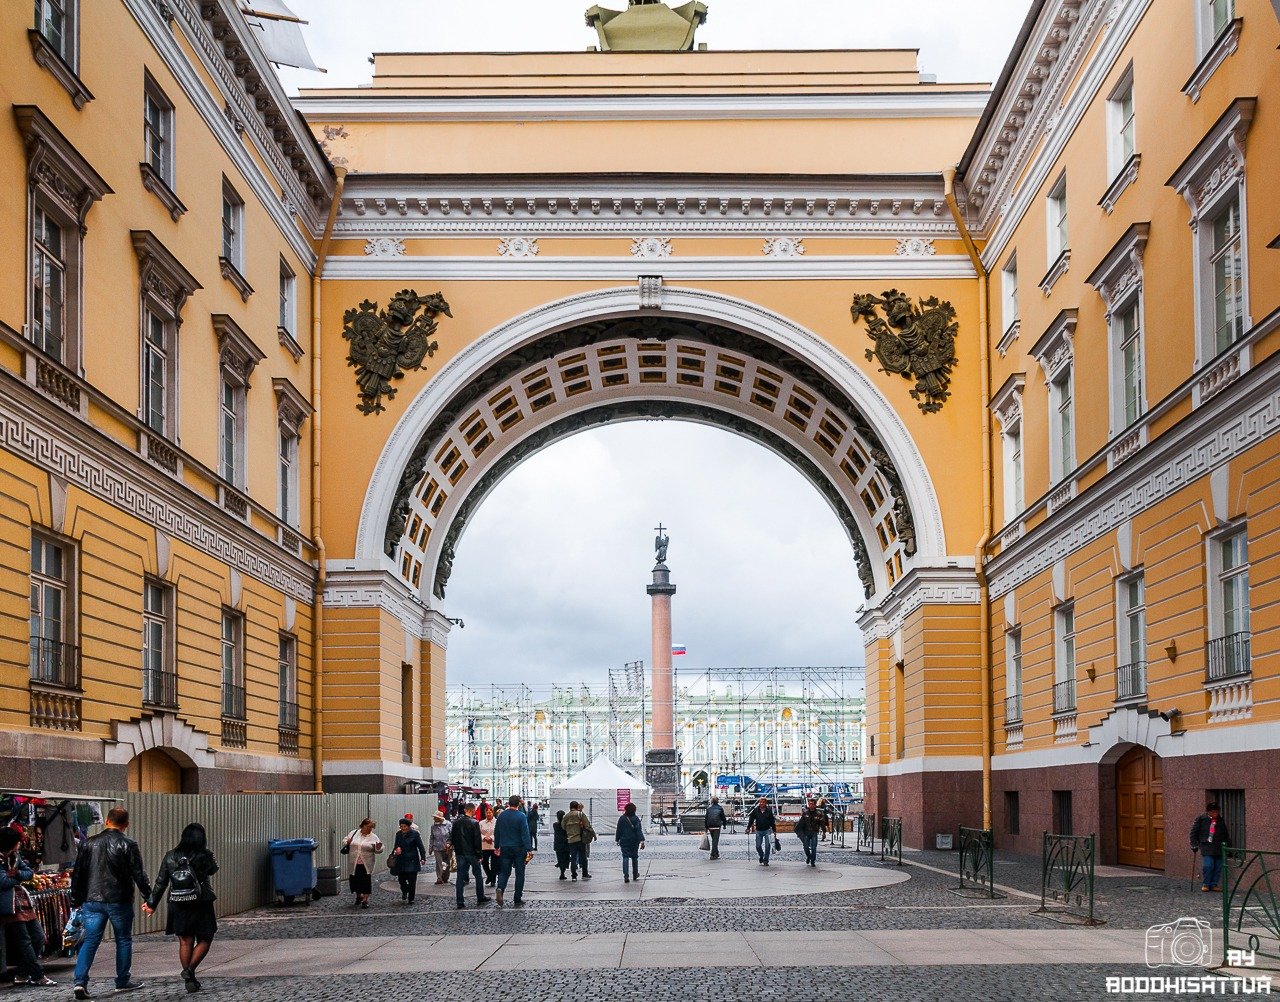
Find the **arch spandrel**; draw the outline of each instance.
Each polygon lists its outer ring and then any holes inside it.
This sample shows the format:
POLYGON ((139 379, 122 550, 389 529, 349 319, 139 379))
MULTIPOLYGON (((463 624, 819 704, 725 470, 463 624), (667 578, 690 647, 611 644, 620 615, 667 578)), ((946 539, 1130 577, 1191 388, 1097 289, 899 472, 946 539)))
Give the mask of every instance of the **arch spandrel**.
MULTIPOLYGON (((647 416, 637 412, 606 418, 606 406, 646 401, 705 408, 699 415, 678 414, 752 436, 790 461, 820 489, 848 530, 855 549, 871 554, 862 582, 882 595, 913 561, 922 565, 940 562, 945 554, 942 520, 931 478, 901 419, 866 374, 826 341, 782 316, 742 300, 700 290, 662 289, 661 310, 639 310, 636 288, 606 290, 570 297, 525 313, 473 342, 448 364, 414 400, 396 426, 380 456, 361 512, 356 557, 370 567, 394 557, 396 571, 430 602, 439 571, 447 581, 457 515, 464 519, 496 481, 486 471, 536 432, 549 445, 546 430, 574 415, 595 411, 601 421, 647 416), (703 351, 703 371, 697 371, 698 351, 703 351), (648 343, 651 360, 638 355, 648 343)), ((563 424, 559 438, 578 429, 563 424)))

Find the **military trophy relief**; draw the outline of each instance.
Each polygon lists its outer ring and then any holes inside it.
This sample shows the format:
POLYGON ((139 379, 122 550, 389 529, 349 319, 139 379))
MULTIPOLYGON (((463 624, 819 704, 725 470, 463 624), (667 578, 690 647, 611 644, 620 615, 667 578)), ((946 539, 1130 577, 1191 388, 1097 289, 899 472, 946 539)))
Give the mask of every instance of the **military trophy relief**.
POLYGON ((406 371, 420 369, 424 360, 435 355, 439 343, 432 339, 438 328, 437 316, 452 316, 449 305, 439 292, 421 298, 413 289, 397 292, 384 311, 369 299, 344 313, 343 338, 349 343, 348 364, 356 369, 356 379, 360 400, 358 410, 367 416, 384 411, 383 398, 392 399, 398 391, 391 381, 402 379, 406 371))
POLYGON ((851 308, 853 322, 864 321, 875 348, 866 350, 866 360, 877 360, 883 372, 897 374, 916 383, 909 393, 924 413, 937 413, 950 395, 951 371, 956 362, 955 341, 958 331, 956 312, 951 303, 934 297, 922 298, 916 306, 906 294, 891 288, 879 297, 869 294, 855 294, 851 308))

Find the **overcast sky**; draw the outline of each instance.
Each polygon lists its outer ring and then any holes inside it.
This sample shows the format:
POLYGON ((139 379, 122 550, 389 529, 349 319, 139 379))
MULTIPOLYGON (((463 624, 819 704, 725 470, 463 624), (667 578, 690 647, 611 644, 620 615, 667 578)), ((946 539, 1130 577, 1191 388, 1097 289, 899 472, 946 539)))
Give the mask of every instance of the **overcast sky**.
MULTIPOLYGON (((661 520, 670 529, 674 639, 689 649, 676 665, 691 672, 706 666, 862 665, 862 642, 854 620, 862 599, 851 548, 828 505, 796 471, 761 446, 715 429, 677 422, 634 422, 586 432, 558 443, 520 465, 478 509, 461 540, 444 611, 466 623, 449 638, 448 684, 604 682, 609 667, 650 658, 648 584, 653 561, 653 528, 661 520)), ((1029 6, 1027 0, 811 0, 790 5, 771 0, 709 0, 710 18, 697 37, 714 49, 919 47, 921 69, 945 82, 994 81, 1029 6)), ((478 5, 436 0, 291 0, 292 9, 311 22, 305 34, 317 63, 330 71, 326 75, 283 70, 287 87, 352 86, 369 81, 371 51, 577 50, 594 41, 582 18, 588 0, 486 0, 478 5)))

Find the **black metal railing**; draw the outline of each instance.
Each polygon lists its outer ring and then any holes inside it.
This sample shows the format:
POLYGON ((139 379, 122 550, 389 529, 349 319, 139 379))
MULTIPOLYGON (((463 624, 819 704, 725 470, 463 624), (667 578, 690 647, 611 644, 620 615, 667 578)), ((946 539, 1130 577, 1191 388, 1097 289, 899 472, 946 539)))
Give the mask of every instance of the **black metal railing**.
POLYGON ((865 848, 868 853, 874 854, 876 835, 876 815, 872 813, 861 813, 856 815, 855 842, 855 851, 860 852, 865 848))
POLYGON ((1146 696, 1147 662, 1140 661, 1118 667, 1116 673, 1116 699, 1123 700, 1146 696))
POLYGON ((31 637, 29 653, 30 678, 34 681, 69 689, 79 689, 81 680, 80 649, 74 645, 42 637, 31 637))
POLYGON ((145 704, 168 708, 173 708, 178 706, 177 685, 177 676, 175 672, 160 670, 161 671, 144 670, 142 674, 142 697, 145 704))
POLYGON ((993 898, 997 896, 994 883, 994 841, 992 829, 974 829, 961 826, 959 830, 959 891, 980 891, 988 897, 993 898))
POLYGON ((1094 870, 1096 854, 1096 835, 1068 836, 1044 832, 1042 852, 1042 890, 1040 911, 1067 914, 1080 918, 1088 925, 1098 924, 1102 921, 1095 917, 1095 889, 1094 870))
POLYGON ((297 731, 299 727, 299 707, 297 702, 282 699, 279 703, 279 729, 297 731))
POLYGON ((1076 684, 1074 679, 1068 679, 1055 683, 1053 691, 1053 707, 1055 713, 1072 711, 1076 709, 1076 684))
POLYGON ((241 685, 237 685, 223 681, 222 686, 222 717, 234 720, 247 720, 246 711, 245 688, 241 685))
POLYGON ((1250 632, 1244 631, 1209 640, 1207 647, 1207 679, 1212 682, 1247 674, 1251 672, 1250 632))
POLYGON ((1022 718, 1022 693, 1016 693, 1006 697, 1005 701, 1004 716, 1005 723, 1009 724, 1021 722, 1022 718))
POLYGON ((1224 846, 1222 863, 1223 951, 1221 962, 1224 966, 1272 967, 1280 959, 1280 895, 1280 852, 1260 851, 1224 846), (1272 961, 1272 965, 1260 963, 1260 957, 1272 961))
POLYGON ((895 862, 897 866, 902 864, 902 818, 882 817, 880 857, 881 862, 895 862))

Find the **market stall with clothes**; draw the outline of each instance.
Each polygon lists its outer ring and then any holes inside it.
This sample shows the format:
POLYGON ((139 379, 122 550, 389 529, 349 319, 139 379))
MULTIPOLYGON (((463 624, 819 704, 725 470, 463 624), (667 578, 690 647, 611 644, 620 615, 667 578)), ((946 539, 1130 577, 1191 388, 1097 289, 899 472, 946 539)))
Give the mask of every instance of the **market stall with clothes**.
MULTIPOLYGON (((12 828, 21 836, 11 856, 3 861, 6 871, 17 873, 18 856, 32 872, 32 877, 20 884, 42 930, 45 957, 59 955, 64 950, 63 934, 71 914, 71 875, 80 845, 92 827, 102 825, 104 803, 114 803, 114 798, 87 798, 82 794, 67 794, 51 791, 0 789, 0 828, 12 828)), ((12 939, 12 930, 6 929, 12 916, 0 916, 0 973, 6 975, 7 963, 14 959, 12 952, 5 949, 5 940, 12 939)))

